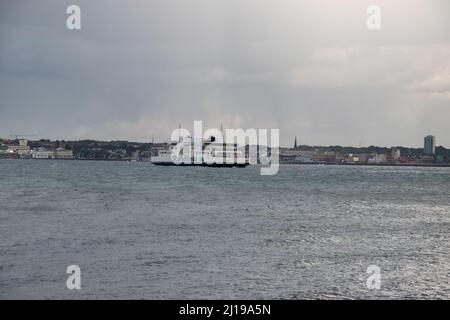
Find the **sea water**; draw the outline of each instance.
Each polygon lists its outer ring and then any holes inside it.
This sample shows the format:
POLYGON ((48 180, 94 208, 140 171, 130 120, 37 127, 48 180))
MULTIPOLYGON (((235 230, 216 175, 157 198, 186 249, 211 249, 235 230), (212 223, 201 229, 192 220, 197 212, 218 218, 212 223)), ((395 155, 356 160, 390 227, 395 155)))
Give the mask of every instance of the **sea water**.
POLYGON ((0 298, 5 299, 204 299, 367 299, 450 298, 450 168, 374 167, 360 166, 282 165, 276 176, 261 176, 259 168, 158 167, 149 163, 129 162, 0 160, 0 298), (80 266, 81 290, 68 290, 66 268, 71 265, 80 266), (379 289, 368 286, 368 267, 378 265, 380 272, 379 289))

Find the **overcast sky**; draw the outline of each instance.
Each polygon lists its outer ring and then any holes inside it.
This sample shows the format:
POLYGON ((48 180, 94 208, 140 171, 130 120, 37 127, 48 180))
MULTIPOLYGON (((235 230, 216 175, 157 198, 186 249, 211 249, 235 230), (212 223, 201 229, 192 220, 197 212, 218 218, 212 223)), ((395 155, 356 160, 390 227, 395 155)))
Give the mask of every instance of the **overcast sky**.
POLYGON ((301 143, 320 145, 339 145, 422 146, 424 134, 436 134, 438 145, 450 146, 450 1, 446 0, 327 0, 142 0, 50 1, 0 0, 0 138, 12 134, 37 134, 39 138, 151 141, 152 134, 160 141, 169 139, 171 131, 180 124, 191 129, 194 120, 203 120, 206 127, 251 128, 279 128, 282 145, 292 145, 295 134, 301 143), (82 30, 66 30, 66 7, 71 4, 80 5, 82 14, 82 30), (369 31, 366 27, 366 8, 373 3, 380 6, 382 13, 381 30, 369 31))

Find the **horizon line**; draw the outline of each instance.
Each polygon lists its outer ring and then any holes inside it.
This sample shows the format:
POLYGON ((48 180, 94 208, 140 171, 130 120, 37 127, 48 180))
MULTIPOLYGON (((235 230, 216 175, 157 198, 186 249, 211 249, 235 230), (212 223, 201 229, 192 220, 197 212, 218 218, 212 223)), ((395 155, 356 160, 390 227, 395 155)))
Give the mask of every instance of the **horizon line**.
MULTIPOLYGON (((4 138, 0 137, 0 140, 5 141, 25 140, 34 142, 38 142, 42 140, 53 142, 73 142, 90 141, 110 143, 113 142, 122 142, 144 144, 170 144, 171 142, 163 141, 165 142, 150 142, 152 141, 145 142, 141 142, 137 141, 116 139, 108 140, 104 139, 99 140, 91 138, 75 139, 68 139, 70 140, 62 139, 57 139, 53 140, 48 138, 33 139, 19 138, 4 138)), ((423 149, 423 147, 416 147, 397 145, 388 147, 388 146, 371 145, 367 146, 363 146, 341 145, 338 144, 334 145, 317 145, 299 144, 296 148, 305 147, 316 147, 320 148, 333 147, 349 148, 362 149, 366 149, 371 147, 391 149, 395 148, 418 149, 423 149)), ((294 149, 294 146, 281 146, 278 148, 283 148, 294 149)), ((436 148, 442 147, 442 148, 446 149, 448 148, 442 145, 437 145, 436 148)))

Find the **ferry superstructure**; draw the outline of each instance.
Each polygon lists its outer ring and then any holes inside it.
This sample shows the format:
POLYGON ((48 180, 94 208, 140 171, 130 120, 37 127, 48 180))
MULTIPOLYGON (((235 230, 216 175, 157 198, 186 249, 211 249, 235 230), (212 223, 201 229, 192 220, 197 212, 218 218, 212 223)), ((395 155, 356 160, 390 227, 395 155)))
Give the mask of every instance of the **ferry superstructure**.
POLYGON ((195 145, 189 137, 176 144, 173 144, 167 149, 159 151, 157 156, 151 157, 151 163, 156 165, 167 166, 197 166, 220 167, 244 167, 250 164, 249 163, 245 155, 245 148, 240 148, 235 145, 215 142, 213 138, 208 141, 202 141, 201 146, 201 153, 195 152, 195 145), (186 149, 189 151, 185 153, 186 149))

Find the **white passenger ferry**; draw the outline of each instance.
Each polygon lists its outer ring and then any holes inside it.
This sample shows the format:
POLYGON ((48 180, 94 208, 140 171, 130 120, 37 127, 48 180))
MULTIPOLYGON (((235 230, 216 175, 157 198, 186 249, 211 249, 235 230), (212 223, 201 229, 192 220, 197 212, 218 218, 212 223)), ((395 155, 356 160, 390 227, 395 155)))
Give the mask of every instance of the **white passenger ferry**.
POLYGON ((171 145, 168 149, 159 151, 157 156, 151 157, 151 163, 164 166, 199 166, 222 167, 244 167, 250 164, 249 163, 245 155, 245 147, 242 151, 235 145, 230 146, 224 143, 217 143, 212 139, 209 141, 202 141, 202 152, 199 159, 194 159, 194 144, 189 138, 178 144, 171 145), (174 152, 174 148, 181 147, 189 147, 190 144, 190 154, 189 154, 177 156, 178 151, 174 152), (221 161, 210 163, 205 157, 205 151, 208 146, 211 151, 210 155, 216 159, 221 157, 221 161))

